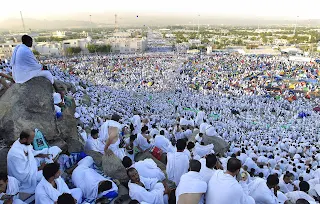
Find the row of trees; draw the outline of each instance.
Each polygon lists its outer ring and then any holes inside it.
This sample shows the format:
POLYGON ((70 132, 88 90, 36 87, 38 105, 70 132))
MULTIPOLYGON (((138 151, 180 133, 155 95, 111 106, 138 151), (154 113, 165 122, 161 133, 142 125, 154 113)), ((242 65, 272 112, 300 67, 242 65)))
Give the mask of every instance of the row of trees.
POLYGON ((101 45, 89 44, 88 46, 87 44, 87 48, 90 53, 96 53, 94 52, 103 53, 110 53, 111 51, 111 45, 101 45))

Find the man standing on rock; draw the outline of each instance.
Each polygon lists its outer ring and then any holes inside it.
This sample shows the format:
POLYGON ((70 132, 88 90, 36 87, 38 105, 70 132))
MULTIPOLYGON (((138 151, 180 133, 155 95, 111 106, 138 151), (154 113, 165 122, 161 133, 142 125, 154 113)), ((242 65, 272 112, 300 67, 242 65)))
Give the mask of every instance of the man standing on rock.
POLYGON ((40 152, 48 151, 53 155, 47 154, 39 154, 39 151, 34 151, 31 144, 34 140, 35 132, 30 130, 25 130, 20 133, 20 138, 14 142, 7 155, 8 175, 16 178, 21 184, 20 188, 20 192, 31 194, 35 193, 36 184, 41 180, 42 176, 42 170, 44 167, 46 162, 48 163, 52 162, 51 157, 52 155, 53 159, 59 152, 52 153, 50 149, 58 150, 62 151, 58 147, 54 147, 49 149, 45 149, 40 152), (38 162, 36 158, 40 158, 47 161, 41 164, 38 168, 38 162))
POLYGON ((14 49, 11 60, 11 65, 13 69, 12 73, 14 81, 17 83, 24 83, 33 78, 42 76, 50 80, 51 84, 54 84, 54 80, 52 75, 50 71, 44 69, 43 65, 39 64, 37 60, 34 55, 30 49, 32 46, 33 41, 31 37, 27 35, 23 35, 22 38, 22 44, 19 45, 14 49))

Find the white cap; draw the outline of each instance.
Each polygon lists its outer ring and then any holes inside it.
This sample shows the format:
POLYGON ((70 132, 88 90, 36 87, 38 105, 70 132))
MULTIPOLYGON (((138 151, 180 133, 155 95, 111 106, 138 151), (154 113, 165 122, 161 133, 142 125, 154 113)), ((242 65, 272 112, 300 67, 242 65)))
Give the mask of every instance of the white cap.
POLYGON ((53 93, 54 104, 58 104, 62 102, 61 95, 58 93, 53 93))

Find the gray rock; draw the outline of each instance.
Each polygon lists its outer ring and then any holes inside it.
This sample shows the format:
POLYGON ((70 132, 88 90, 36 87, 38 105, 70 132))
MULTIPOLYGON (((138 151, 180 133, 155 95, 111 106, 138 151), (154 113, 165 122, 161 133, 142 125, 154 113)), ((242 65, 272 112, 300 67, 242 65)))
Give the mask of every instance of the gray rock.
POLYGON ((54 83, 55 83, 56 91, 57 92, 59 92, 64 91, 66 94, 67 90, 67 86, 65 82, 59 80, 55 80, 54 83))
POLYGON ((113 204, 120 198, 122 202, 120 203, 123 204, 128 204, 131 200, 128 194, 129 194, 128 189, 123 186, 124 185, 119 185, 118 188, 118 196, 109 204, 113 204))
POLYGON ((0 151, 0 172, 7 172, 7 154, 9 150, 9 148, 5 147, 3 148, 1 148, 0 151))
POLYGON ((214 145, 214 149, 215 153, 218 153, 222 155, 226 152, 227 152, 229 148, 229 144, 226 141, 219 137, 215 136, 206 136, 204 133, 203 138, 204 145, 212 144, 214 145))
POLYGON ((95 163, 98 167, 102 167, 102 156, 104 156, 100 153, 92 150, 85 150, 85 152, 87 155, 92 157, 95 163))
POLYGON ((63 139, 72 138, 77 139, 78 137, 77 127, 78 121, 74 116, 74 109, 70 108, 66 108, 63 112, 63 117, 56 120, 56 122, 57 128, 59 132, 59 136, 63 139))
POLYGON ((0 99, 0 139, 4 139, 7 144, 13 143, 19 136, 22 130, 27 128, 32 129, 38 128, 43 133, 47 140, 54 140, 59 134, 56 125, 55 116, 53 106, 53 99, 52 95, 53 91, 53 87, 47 79, 43 77, 36 77, 23 84, 13 84, 0 99))
POLYGON ((103 170, 106 175, 118 180, 122 183, 125 183, 129 181, 129 179, 127 175, 125 167, 123 166, 121 161, 111 150, 107 150, 106 154, 102 156, 102 166, 103 170))
POLYGON ((65 140, 68 145, 68 150, 70 153, 75 152, 79 152, 84 151, 84 145, 79 139, 78 137, 78 139, 72 138, 68 138, 65 140))

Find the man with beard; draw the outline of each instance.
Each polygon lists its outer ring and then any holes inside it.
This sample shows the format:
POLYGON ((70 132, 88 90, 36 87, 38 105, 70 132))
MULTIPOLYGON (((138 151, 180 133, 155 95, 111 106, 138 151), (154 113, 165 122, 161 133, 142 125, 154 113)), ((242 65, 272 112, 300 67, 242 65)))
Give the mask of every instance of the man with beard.
POLYGON ((38 152, 33 150, 33 148, 31 144, 34 140, 35 132, 30 130, 22 131, 18 140, 16 140, 10 149, 7 156, 8 175, 14 177, 21 183, 20 188, 20 192, 31 194, 34 194, 37 183, 41 180, 42 176, 42 170, 45 166, 45 162, 38 167, 38 163, 36 158, 49 159, 52 163, 52 159, 58 155, 50 151, 50 149, 56 149, 61 151, 55 153, 59 153, 62 151, 56 147, 52 147, 48 149, 43 149, 51 154, 42 154, 38 152))

